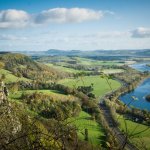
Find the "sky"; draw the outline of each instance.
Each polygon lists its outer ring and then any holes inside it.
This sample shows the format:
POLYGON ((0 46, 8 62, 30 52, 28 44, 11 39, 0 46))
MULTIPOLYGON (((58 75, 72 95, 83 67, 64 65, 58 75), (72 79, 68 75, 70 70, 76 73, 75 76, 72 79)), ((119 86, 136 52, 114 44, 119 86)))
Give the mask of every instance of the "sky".
POLYGON ((0 51, 43 51, 51 49, 70 50, 118 50, 125 49, 150 49, 150 0, 0 0, 0 51))

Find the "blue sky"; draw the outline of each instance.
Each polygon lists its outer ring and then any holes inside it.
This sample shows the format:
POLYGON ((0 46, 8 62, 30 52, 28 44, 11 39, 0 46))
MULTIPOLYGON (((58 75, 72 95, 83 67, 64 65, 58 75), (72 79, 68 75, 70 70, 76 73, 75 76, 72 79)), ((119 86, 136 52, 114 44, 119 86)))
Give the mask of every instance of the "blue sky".
POLYGON ((39 51, 51 49, 59 49, 70 50, 75 49, 82 50, 113 49, 143 49, 150 48, 150 0, 81 0, 14 0, 0 0, 0 50, 7 50, 11 51, 18 50, 30 50, 39 51))

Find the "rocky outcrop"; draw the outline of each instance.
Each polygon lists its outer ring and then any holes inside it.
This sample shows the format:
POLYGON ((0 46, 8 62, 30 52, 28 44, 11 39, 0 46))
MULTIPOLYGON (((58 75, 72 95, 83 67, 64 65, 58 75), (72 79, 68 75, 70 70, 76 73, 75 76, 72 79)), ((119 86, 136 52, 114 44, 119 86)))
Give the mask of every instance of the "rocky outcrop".
POLYGON ((9 142, 11 138, 15 136, 21 129, 21 124, 18 117, 17 116, 13 108, 12 107, 11 103, 8 101, 7 96, 4 90, 3 84, 1 84, 0 89, 1 89, 0 92, 0 145, 4 145, 9 142))

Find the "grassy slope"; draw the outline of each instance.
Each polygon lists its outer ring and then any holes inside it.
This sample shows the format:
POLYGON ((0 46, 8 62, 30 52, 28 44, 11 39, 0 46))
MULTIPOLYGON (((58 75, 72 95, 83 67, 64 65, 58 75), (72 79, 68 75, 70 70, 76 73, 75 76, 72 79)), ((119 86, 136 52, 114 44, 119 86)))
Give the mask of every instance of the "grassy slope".
MULTIPOLYGON (((126 120, 127 125, 127 129, 130 135, 131 133, 133 134, 140 133, 136 135, 135 135, 131 138, 131 142, 132 142, 138 145, 140 149, 143 148, 139 146, 142 146, 142 142, 145 146, 146 144, 147 149, 150 149, 150 128, 148 126, 144 125, 128 120, 126 120), (145 132, 142 132, 143 131, 145 132)), ((125 125, 123 117, 122 116, 119 120, 121 126, 120 127, 121 129, 125 131, 125 125)))
POLYGON ((22 92, 29 93, 29 94, 35 92, 37 92, 49 95, 54 98, 58 100, 62 100, 60 101, 64 100, 63 101, 70 99, 71 101, 71 99, 75 99, 75 97, 71 95, 65 95, 59 92, 60 91, 52 90, 27 90, 23 91, 18 91, 14 93, 11 93, 9 96, 10 98, 15 99, 20 99, 20 98, 22 94, 22 92))
MULTIPOLYGON (((76 86, 76 87, 85 85, 86 86, 92 85, 90 84, 93 83, 94 85, 94 89, 93 93, 97 96, 101 96, 110 91, 111 91, 111 90, 105 79, 100 77, 101 76, 86 76, 82 78, 83 79, 83 83, 82 81, 80 78, 76 79, 65 79, 60 81, 60 83, 65 85, 68 86, 72 87, 76 86)), ((114 80, 110 80, 112 88, 115 89, 119 88, 120 87, 120 83, 114 80)))
MULTIPOLYGON (((87 113, 82 111, 79 116, 74 118, 70 118, 69 121, 73 122, 73 124, 75 124, 78 129, 78 135, 81 140, 84 140, 84 135, 81 133, 84 133, 84 129, 87 128, 88 130, 89 138, 89 142, 95 145, 99 145, 103 139, 104 135, 104 133, 101 126, 95 121, 91 119, 91 116, 87 113)), ((32 93, 36 91, 39 92, 46 94, 50 94, 50 95, 55 97, 56 98, 57 96, 58 100, 60 97, 61 101, 63 99, 67 99, 68 97, 68 95, 63 95, 65 94, 58 93, 58 91, 52 90, 27 90, 23 92, 29 93, 32 93)), ((18 91, 18 92, 11 94, 8 96, 12 99, 20 99, 21 95, 23 91, 18 91)), ((33 112, 32 112, 33 114, 35 113, 33 112)))
POLYGON ((29 79, 23 77, 19 78, 11 73, 10 71, 3 69, 0 70, 0 75, 4 74, 6 77, 5 81, 6 83, 20 81, 21 80, 25 81, 29 81, 29 79))
POLYGON ((98 145, 99 143, 100 145, 101 140, 103 140, 102 136, 103 137, 104 137, 104 133, 101 126, 95 121, 93 120, 91 120, 91 116, 87 113, 83 111, 82 111, 78 117, 72 118, 68 120, 73 122, 73 124, 75 124, 78 129, 78 135, 81 140, 84 140, 84 129, 86 128, 88 129, 89 141, 90 143, 98 145))

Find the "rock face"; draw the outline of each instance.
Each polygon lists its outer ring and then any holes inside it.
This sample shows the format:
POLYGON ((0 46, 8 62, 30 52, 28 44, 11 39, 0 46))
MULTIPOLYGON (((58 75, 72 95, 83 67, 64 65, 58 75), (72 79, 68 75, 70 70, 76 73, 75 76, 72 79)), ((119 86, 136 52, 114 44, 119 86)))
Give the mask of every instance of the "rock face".
POLYGON ((7 101, 7 97, 4 91, 4 87, 6 91, 6 89, 5 85, 3 81, 1 81, 0 84, 0 105, 6 102, 7 101))
POLYGON ((7 96, 6 89, 4 88, 5 86, 3 82, 1 82, 0 87, 0 144, 3 145, 9 142, 10 139, 21 130, 21 124, 18 117, 17 116, 14 111, 10 102, 8 101, 7 96))

